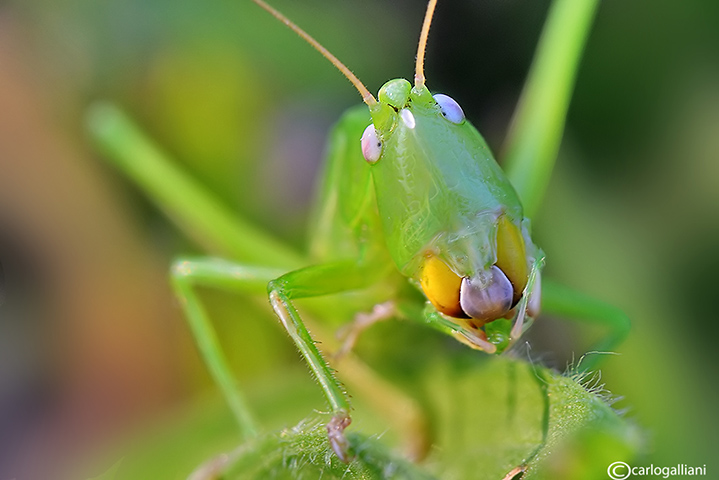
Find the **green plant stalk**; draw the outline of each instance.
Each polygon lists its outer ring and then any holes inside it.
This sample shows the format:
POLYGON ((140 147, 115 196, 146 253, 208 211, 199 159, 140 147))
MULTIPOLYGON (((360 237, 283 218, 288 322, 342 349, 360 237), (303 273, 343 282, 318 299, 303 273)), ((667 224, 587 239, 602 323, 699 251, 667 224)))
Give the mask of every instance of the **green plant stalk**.
POLYGON ((218 200, 202 189, 182 171, 176 167, 158 147, 140 131, 120 109, 108 103, 99 103, 92 106, 88 118, 89 127, 96 142, 121 170, 137 184, 173 218, 185 227, 184 231, 189 232, 195 241, 217 254, 223 254, 240 261, 290 269, 303 265, 303 258, 283 243, 251 224, 239 218, 218 200))
POLYGON ((523 203, 525 215, 531 218, 536 214, 550 179, 562 137, 566 116, 579 62, 598 3, 596 0, 556 0, 551 7, 526 84, 515 112, 505 146, 504 163, 507 174, 520 196, 523 203))

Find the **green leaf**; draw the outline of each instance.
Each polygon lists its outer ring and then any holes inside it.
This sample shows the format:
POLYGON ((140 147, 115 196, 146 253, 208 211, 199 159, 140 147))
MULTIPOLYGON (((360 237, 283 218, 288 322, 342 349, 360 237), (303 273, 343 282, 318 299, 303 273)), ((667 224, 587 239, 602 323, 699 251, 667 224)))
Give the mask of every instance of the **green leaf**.
MULTIPOLYGON (((265 432, 255 439, 239 444, 229 414, 225 409, 209 408, 207 403, 199 404, 180 423, 174 422, 169 433, 154 444, 142 443, 136 458, 129 458, 123 478, 184 479, 194 470, 210 471, 223 480, 250 479, 428 479, 432 478, 455 479, 500 480, 518 466, 525 470, 523 479, 581 480, 606 477, 606 466, 616 461, 630 462, 644 447, 640 431, 611 407, 611 399, 592 375, 562 374, 528 362, 506 357, 483 357, 475 354, 433 361, 422 371, 416 395, 424 407, 431 426, 427 433, 432 444, 428 458, 418 465, 405 461, 396 445, 388 443, 388 438, 397 438, 401 432, 388 431, 382 415, 362 403, 363 392, 354 390, 353 424, 347 431, 356 459, 347 466, 339 461, 330 449, 323 424, 330 417, 323 415, 301 422, 295 427, 265 432)), ((312 385, 304 383, 306 372, 298 371, 280 381, 253 389, 252 403, 258 406, 263 423, 277 425, 292 419, 299 412, 310 412, 321 405, 312 385)))
POLYGON ((445 467, 443 478, 501 479, 514 468, 523 467, 526 472, 522 479, 543 478, 575 480, 606 475, 606 467, 614 461, 631 459, 643 445, 637 428, 611 408, 611 397, 595 385, 595 376, 564 375, 534 364, 504 357, 497 357, 462 370, 441 366, 430 376, 429 395, 436 409, 437 445, 441 462, 445 467), (583 448, 590 443, 593 449, 583 448))
POLYGON ((257 479, 333 479, 348 478, 355 479, 430 480, 435 478, 417 466, 394 454, 376 438, 367 437, 357 433, 347 434, 355 457, 349 464, 341 463, 328 444, 325 426, 313 421, 247 442, 230 455, 228 467, 220 478, 224 480, 257 479))

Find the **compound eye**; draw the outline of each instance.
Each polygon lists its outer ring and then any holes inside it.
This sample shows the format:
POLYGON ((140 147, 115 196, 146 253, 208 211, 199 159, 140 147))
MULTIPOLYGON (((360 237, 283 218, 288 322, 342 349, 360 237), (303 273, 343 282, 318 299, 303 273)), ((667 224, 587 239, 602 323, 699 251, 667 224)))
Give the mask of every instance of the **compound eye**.
POLYGON ((463 311, 472 318, 482 323, 487 323, 502 317, 511 309, 514 294, 512 284, 504 273, 496 265, 490 268, 491 278, 483 285, 478 278, 463 278, 460 290, 460 304, 463 311))
POLYGON ((448 96, 443 94, 435 94, 433 97, 440 108, 442 114, 446 119, 455 124, 460 124, 465 120, 465 116, 463 110, 455 100, 448 96))
POLYGON ((366 161, 372 164, 376 163, 380 158, 382 151, 382 143, 379 139, 375 128, 373 124, 371 124, 365 129, 361 139, 361 147, 363 155, 366 161))

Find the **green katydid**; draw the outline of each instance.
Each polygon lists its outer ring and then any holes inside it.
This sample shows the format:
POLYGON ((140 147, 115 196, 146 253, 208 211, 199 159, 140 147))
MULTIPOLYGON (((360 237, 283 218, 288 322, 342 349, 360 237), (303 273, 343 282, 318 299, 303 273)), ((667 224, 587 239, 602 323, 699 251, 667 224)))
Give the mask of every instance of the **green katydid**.
MULTIPOLYGON (((628 323, 619 310, 547 281, 540 293, 541 250, 534 245, 520 199, 529 198, 534 212, 542 187, 531 181, 532 161, 521 156, 527 144, 511 143, 509 152, 517 152, 509 169, 518 173, 509 178, 503 173, 478 131, 466 120, 459 104, 445 95, 432 95, 424 82, 424 53, 436 0, 430 0, 420 35, 414 85, 403 79, 390 80, 380 90, 377 100, 352 72, 310 36, 262 0, 252 0, 302 36, 340 70, 358 89, 366 106, 346 112, 331 134, 322 190, 311 227, 312 239, 307 256, 296 254, 248 224, 235 219, 188 179, 164 163, 160 155, 142 142, 133 127, 112 107, 96 109, 93 123, 97 135, 111 155, 162 204, 177 212, 184 222, 208 232, 230 252, 248 261, 246 265, 218 259, 182 259, 172 268, 172 280, 205 361, 229 403, 245 436, 254 434, 257 429, 225 359, 215 333, 194 290, 195 286, 211 286, 249 293, 268 292, 270 304, 318 380, 333 414, 326 427, 331 447, 340 459, 349 462, 351 455, 344 431, 350 423, 350 402, 292 302, 297 299, 365 289, 380 282, 388 286, 385 301, 354 327, 341 351, 348 351, 361 328, 389 316, 417 320, 456 337, 467 346, 490 353, 502 353, 522 335, 540 309, 572 317, 583 317, 610 327, 611 333, 597 349, 613 349, 627 333, 628 323), (127 143, 138 146, 134 152, 126 148, 127 143)), ((576 8, 578 36, 581 40, 596 3, 562 0, 562 12, 576 8)), ((568 49, 557 73, 563 81, 571 83, 579 52, 568 49)), ((539 119, 560 130, 566 109, 539 113, 539 119)), ((517 130, 527 129, 537 108, 516 121, 517 130)), ((546 75, 552 61, 538 57, 537 76, 546 75)), ((545 159, 556 154, 556 145, 545 146, 545 159)))

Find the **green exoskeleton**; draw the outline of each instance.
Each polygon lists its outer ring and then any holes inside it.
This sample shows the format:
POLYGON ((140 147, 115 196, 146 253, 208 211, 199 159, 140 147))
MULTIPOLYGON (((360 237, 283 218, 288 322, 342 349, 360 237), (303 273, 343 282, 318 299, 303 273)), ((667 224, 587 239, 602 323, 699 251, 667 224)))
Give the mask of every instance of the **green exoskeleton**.
MULTIPOLYGON (((612 327, 612 333, 597 349, 611 349, 626 335, 628 324, 620 311, 548 281, 540 293, 540 273, 544 253, 534 244, 520 198, 536 194, 520 180, 515 187, 496 162, 484 139, 465 117, 458 103, 446 95, 432 93, 424 83, 424 52, 436 0, 430 0, 420 38, 414 83, 398 78, 383 85, 376 99, 344 65, 292 22, 261 0, 252 0, 302 36, 335 65, 358 89, 366 105, 347 111, 331 133, 322 187, 314 212, 308 255, 298 255, 247 224, 235 220, 192 182, 168 165, 150 145, 128 152, 127 144, 142 145, 138 133, 111 107, 96 109, 93 129, 111 155, 163 206, 180 215, 185 224, 217 233, 213 236, 232 254, 247 261, 246 265, 218 259, 182 259, 174 265, 171 277, 202 354, 246 435, 256 433, 255 424, 226 362, 214 330, 193 288, 202 285, 253 293, 267 292, 272 307, 322 387, 333 414, 326 427, 332 450, 346 463, 352 456, 343 430, 350 424, 350 402, 292 302, 296 299, 367 289, 379 283, 386 287, 384 297, 371 314, 359 316, 340 353, 347 353, 360 330, 375 321, 391 317, 417 320, 454 336, 468 346, 489 353, 502 353, 520 337, 541 308, 564 316, 581 317, 612 327)), ((571 76, 579 54, 570 50, 557 74, 571 76)), ((540 120, 549 125, 564 118, 562 109, 543 112, 540 120)), ((591 2, 579 2, 584 20, 591 18, 591 2)))

